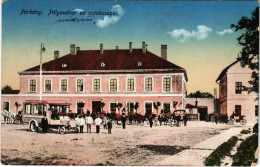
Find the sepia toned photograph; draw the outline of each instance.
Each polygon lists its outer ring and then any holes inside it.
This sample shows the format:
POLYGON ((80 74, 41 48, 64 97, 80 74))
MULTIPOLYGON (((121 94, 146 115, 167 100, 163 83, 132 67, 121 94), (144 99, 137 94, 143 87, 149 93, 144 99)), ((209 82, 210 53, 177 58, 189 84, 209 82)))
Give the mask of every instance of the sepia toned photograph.
POLYGON ((66 1, 2 0, 1 99, 1 165, 115 166, 258 166, 258 122, 259 98, 259 1, 88 1, 78 0, 66 1))

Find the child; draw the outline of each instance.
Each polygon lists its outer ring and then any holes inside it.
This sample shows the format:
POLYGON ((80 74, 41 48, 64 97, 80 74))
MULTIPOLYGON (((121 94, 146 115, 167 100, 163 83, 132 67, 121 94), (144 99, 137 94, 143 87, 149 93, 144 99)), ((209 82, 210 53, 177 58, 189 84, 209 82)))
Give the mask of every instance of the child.
POLYGON ((109 121, 107 123, 108 130, 108 134, 111 134, 112 124, 112 120, 110 118, 109 121))

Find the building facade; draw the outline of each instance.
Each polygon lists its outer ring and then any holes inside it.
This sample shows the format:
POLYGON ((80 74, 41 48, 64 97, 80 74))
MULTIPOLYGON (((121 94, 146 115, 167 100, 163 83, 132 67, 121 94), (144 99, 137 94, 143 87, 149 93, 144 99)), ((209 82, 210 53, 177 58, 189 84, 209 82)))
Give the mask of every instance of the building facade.
POLYGON ((15 103, 22 104, 17 110, 23 110, 25 114, 41 114, 47 110, 49 110, 45 103, 50 104, 50 108, 58 108, 59 111, 66 112, 70 110, 74 113, 80 113, 89 110, 90 112, 103 110, 105 112, 117 112, 128 111, 137 112, 141 114, 148 112, 157 113, 152 104, 159 102, 162 104, 158 110, 167 109, 173 110, 173 101, 178 101, 177 109, 184 109, 186 104, 186 89, 187 75, 185 69, 167 61, 167 45, 161 45, 161 57, 155 55, 147 50, 147 45, 143 41, 141 49, 133 49, 131 41, 128 49, 120 49, 104 50, 102 43, 99 50, 81 50, 73 44, 70 47, 70 54, 60 57, 58 51, 54 51, 54 60, 42 64, 42 77, 40 77, 40 66, 31 68, 19 73, 21 82, 19 93, 3 92, 2 97, 2 107, 16 113, 17 109, 15 103), (137 102, 140 104, 136 111, 134 107, 137 102), (119 103, 123 104, 121 108, 116 107, 119 103), (39 83, 42 79, 42 84, 39 83), (63 106, 57 104, 63 104, 63 106))
POLYGON ((252 92, 249 95, 247 91, 242 91, 243 86, 249 86, 247 82, 251 80, 251 76, 252 70, 247 67, 243 68, 241 67, 240 63, 240 59, 238 58, 237 60, 228 66, 223 70, 219 76, 216 81, 219 85, 219 89, 220 95, 219 93, 220 107, 220 115, 225 115, 230 116, 234 113, 238 115, 245 115, 246 120, 250 122, 255 122, 258 118, 258 100, 256 100, 258 96, 256 93, 252 92))

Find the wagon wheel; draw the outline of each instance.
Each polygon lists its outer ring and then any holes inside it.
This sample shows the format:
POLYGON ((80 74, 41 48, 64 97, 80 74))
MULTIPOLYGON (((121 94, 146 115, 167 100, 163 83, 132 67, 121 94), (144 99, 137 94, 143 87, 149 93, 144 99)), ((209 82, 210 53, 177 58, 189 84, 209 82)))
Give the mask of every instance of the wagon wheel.
POLYGON ((234 125, 234 119, 233 121, 232 119, 228 121, 228 124, 233 125, 234 125))
POLYGON ((242 120, 240 120, 240 124, 243 125, 247 124, 246 123, 246 120, 244 119, 242 120))
POLYGON ((168 123, 170 127, 173 127, 174 126, 174 122, 171 120, 172 121, 168 121, 170 122, 168 123))
POLYGON ((33 132, 37 132, 38 131, 38 127, 37 127, 35 122, 34 121, 30 123, 30 130, 33 132))
POLYGON ((66 130, 65 126, 60 126, 58 130, 59 133, 62 134, 62 135, 66 133, 66 130))

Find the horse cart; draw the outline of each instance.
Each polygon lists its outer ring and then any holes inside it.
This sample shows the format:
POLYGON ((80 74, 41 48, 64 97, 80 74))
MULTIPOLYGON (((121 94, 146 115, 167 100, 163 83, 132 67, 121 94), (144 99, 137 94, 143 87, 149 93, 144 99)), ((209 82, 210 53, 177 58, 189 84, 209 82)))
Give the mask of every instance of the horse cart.
POLYGON ((55 129, 57 129, 59 134, 64 134, 67 132, 65 131, 73 130, 78 131, 78 127, 76 125, 76 121, 70 117, 72 113, 69 113, 70 109, 69 111, 70 104, 66 103, 49 103, 46 101, 38 101, 34 100, 36 101, 26 101, 24 104, 24 109, 23 118, 24 122, 27 122, 28 124, 29 129, 34 132, 38 132, 40 128, 43 128, 43 125, 41 123, 42 118, 46 115, 48 122, 48 128, 55 129))

